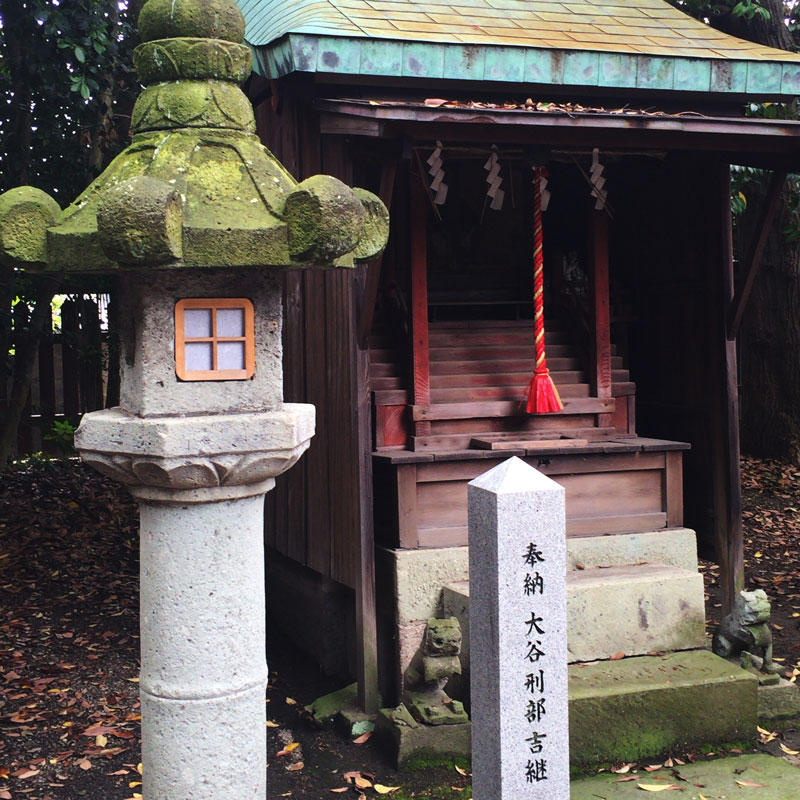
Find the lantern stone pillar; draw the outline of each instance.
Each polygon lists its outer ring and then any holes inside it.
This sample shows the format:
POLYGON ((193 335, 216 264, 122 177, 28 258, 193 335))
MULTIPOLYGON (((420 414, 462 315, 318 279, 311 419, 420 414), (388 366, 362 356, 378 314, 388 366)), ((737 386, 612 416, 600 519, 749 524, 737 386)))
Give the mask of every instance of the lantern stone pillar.
POLYGON ((282 381, 280 268, 347 268, 380 255, 388 236, 388 212, 375 195, 321 174, 297 183, 256 137, 252 109, 238 85, 250 72, 251 54, 243 43, 244 19, 233 0, 147 0, 138 19, 142 42, 133 57, 144 88, 132 112, 132 143, 64 212, 45 192, 26 186, 0 195, 0 260, 28 270, 117 274, 120 278, 121 406, 85 415, 74 439, 83 461, 128 487, 140 507, 141 665, 143 800, 264 800, 266 789, 266 687, 263 522, 263 499, 277 475, 292 466, 308 446, 314 431, 314 406, 283 403, 282 381))

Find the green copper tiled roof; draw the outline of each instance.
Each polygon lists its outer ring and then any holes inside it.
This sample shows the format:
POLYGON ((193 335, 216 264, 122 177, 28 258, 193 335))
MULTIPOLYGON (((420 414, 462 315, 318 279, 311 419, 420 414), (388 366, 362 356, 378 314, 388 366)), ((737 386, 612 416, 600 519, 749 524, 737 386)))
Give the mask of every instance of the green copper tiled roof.
POLYGON ((371 75, 403 75, 434 78, 516 81, 776 95, 800 94, 800 55, 770 48, 724 34, 678 11, 664 0, 591 0, 393 0, 237 0, 247 20, 246 40, 256 48, 256 63, 269 78, 295 70, 371 75))

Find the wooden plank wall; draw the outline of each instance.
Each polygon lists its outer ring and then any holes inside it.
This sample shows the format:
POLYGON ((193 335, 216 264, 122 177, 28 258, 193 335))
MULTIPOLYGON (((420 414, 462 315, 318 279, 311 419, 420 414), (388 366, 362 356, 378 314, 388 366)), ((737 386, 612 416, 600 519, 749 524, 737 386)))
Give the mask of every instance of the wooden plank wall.
MULTIPOLYGON (((358 417, 354 395, 355 346, 354 273, 348 270, 286 272, 283 334, 284 356, 284 399, 288 402, 307 402, 316 405, 316 433, 300 463, 276 481, 276 489, 266 497, 266 544, 301 564, 354 589, 360 567, 359 539, 361 514, 359 502, 358 417)), ((301 84, 294 90, 285 86, 277 103, 270 97, 256 109, 257 131, 270 150, 298 180, 324 171, 352 185, 352 163, 345 140, 338 137, 320 136, 310 97, 301 84)))
POLYGON ((726 500, 715 490, 716 426, 722 351, 717 321, 722 280, 719 165, 688 156, 671 156, 664 160, 643 159, 628 168, 618 167, 608 181, 625 187, 625 192, 614 194, 615 225, 610 257, 620 277, 634 290, 637 315, 631 326, 630 372, 637 385, 637 431, 641 435, 691 442, 692 449, 684 455, 685 524, 698 532, 701 549, 708 553, 714 548, 717 507, 726 500))

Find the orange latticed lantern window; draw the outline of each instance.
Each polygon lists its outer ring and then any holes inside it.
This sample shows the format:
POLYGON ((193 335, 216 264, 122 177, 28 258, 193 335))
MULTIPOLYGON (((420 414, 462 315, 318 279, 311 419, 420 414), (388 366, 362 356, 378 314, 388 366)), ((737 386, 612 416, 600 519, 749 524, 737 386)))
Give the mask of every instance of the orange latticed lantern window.
POLYGON ((253 376, 255 369, 255 344, 253 303, 247 298, 188 298, 177 301, 175 308, 175 343, 176 373, 179 379, 186 381, 219 380, 246 380, 253 376))

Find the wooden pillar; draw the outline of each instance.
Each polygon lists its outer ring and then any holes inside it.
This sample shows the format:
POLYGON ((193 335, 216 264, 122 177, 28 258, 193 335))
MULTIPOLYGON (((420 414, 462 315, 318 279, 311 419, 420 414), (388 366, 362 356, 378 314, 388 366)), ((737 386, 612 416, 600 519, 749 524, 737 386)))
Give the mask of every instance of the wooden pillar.
POLYGON ((710 257, 718 259, 716 264, 712 264, 712 351, 716 356, 718 367, 714 372, 715 382, 712 399, 714 512, 714 532, 715 548, 720 568, 723 614, 732 609, 737 593, 744 587, 744 569, 739 431, 739 411, 736 342, 728 338, 728 317, 734 295, 733 256, 729 168, 724 164, 717 183, 719 216, 715 224, 708 225, 717 240, 710 243, 710 257))
MULTIPOLYGON (((590 213, 592 268, 592 317, 591 370, 590 377, 592 392, 597 398, 608 399, 612 397, 611 341, 610 326, 610 295, 608 233, 608 217, 605 211, 593 209, 590 213)), ((612 423, 612 414, 598 414, 598 427, 609 427, 612 423)))
MULTIPOLYGON (((412 172, 410 197, 411 287, 412 367, 413 371, 412 390, 412 401, 415 406, 428 406, 430 402, 430 376, 428 310, 427 268, 427 200, 424 189, 417 175, 412 172)), ((430 434, 430 421, 415 421, 414 426, 414 437, 430 434)))
MULTIPOLYGON (((360 488, 359 497, 360 535, 358 576, 356 587, 357 660, 358 698, 360 707, 368 714, 377 714, 379 705, 377 626, 374 550, 371 400, 369 377, 369 350, 367 346, 353 347, 352 389, 355 393, 356 411, 357 481, 360 488)), ((359 306, 359 300, 364 301, 368 267, 361 266, 352 284, 351 321, 353 333, 357 332, 358 321, 363 318, 365 308, 359 306)))

